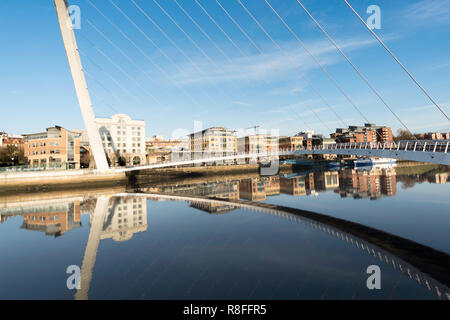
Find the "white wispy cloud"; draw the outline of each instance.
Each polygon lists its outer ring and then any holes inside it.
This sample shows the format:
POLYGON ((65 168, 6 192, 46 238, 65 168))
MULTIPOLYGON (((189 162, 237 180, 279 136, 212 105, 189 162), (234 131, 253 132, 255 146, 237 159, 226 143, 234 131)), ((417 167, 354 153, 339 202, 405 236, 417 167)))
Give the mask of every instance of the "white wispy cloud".
POLYGON ((450 23, 450 0, 421 0, 407 8, 406 15, 409 19, 413 19, 417 23, 429 22, 434 24, 437 22, 441 22, 450 23))
MULTIPOLYGON (((414 107, 407 107, 408 111, 418 111, 432 109, 436 108, 437 107, 433 104, 434 105, 429 104, 431 105, 426 105, 414 107)), ((444 111, 449 110, 450 110, 450 103, 439 103, 439 105, 444 111)))
POLYGON ((250 107, 255 105, 253 104, 240 101, 232 101, 233 104, 238 105, 250 107))
POLYGON ((450 61, 446 61, 448 62, 442 62, 444 63, 437 64, 433 66, 429 67, 429 70, 438 70, 446 68, 449 68, 450 66, 450 61))
MULTIPOLYGON (((183 85, 196 84, 203 84, 208 82, 223 83, 229 81, 246 81, 251 84, 257 81, 261 81, 265 78, 271 81, 284 81, 283 77, 289 78, 294 75, 298 76, 290 60, 304 73, 318 67, 315 63, 296 41, 289 41, 280 43, 285 54, 281 53, 278 49, 265 50, 264 55, 258 54, 249 55, 249 59, 242 57, 232 58, 231 61, 224 59, 216 62, 222 70, 217 69, 214 65, 206 63, 204 58, 194 62, 203 70, 207 70, 208 72, 200 73, 195 67, 188 63, 182 66, 183 71, 182 73, 174 71, 172 74, 174 79, 179 83, 183 85)), ((333 65, 342 60, 336 52, 336 49, 326 40, 310 42, 306 44, 310 50, 320 61, 325 66, 333 65)), ((340 45, 346 52, 360 50, 376 44, 376 40, 371 39, 352 38, 338 41, 340 45)), ((386 41, 393 39, 395 36, 385 37, 386 41)))

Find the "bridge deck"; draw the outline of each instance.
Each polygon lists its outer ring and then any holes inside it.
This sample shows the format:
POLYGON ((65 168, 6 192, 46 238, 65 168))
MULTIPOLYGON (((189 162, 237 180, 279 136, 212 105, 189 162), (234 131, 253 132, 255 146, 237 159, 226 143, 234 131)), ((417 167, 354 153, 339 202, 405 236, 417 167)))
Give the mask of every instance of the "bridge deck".
MULTIPOLYGON (((355 143, 333 144, 306 149, 294 150, 279 150, 278 152, 245 154, 234 154, 222 156, 205 156, 191 159, 191 152, 183 152, 179 159, 175 161, 157 164, 129 167, 117 169, 118 172, 124 172, 180 166, 213 162, 219 162, 250 158, 276 158, 280 156, 325 154, 346 155, 352 155, 366 157, 388 158, 431 163, 445 165, 450 165, 449 141, 430 141, 418 140, 416 141, 404 141, 397 143, 393 142, 387 143, 375 143, 371 142, 355 143)), ((207 155, 207 153, 199 153, 202 155, 207 155)))

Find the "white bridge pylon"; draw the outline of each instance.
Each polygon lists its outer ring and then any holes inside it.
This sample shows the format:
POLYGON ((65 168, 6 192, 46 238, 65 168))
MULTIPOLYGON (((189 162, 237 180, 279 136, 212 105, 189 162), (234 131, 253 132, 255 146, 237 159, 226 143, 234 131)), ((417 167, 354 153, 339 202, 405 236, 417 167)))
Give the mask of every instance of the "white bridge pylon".
POLYGON ((88 88, 79 54, 75 36, 73 29, 72 21, 69 14, 67 0, 54 0, 55 7, 68 60, 73 80, 81 111, 86 130, 89 138, 89 143, 94 157, 97 170, 101 172, 107 171, 109 167, 96 123, 88 88))
POLYGON ((281 150, 277 152, 266 153, 240 154, 235 154, 223 156, 207 157, 191 159, 191 152, 183 152, 189 159, 149 165, 137 166, 116 169, 117 172, 127 172, 187 165, 243 159, 250 158, 259 158, 276 159, 280 156, 310 155, 319 154, 353 155, 364 157, 390 158, 410 161, 423 162, 445 165, 450 165, 449 141, 429 141, 419 140, 417 141, 404 141, 397 143, 375 143, 369 142, 365 143, 354 143, 332 144, 324 146, 319 146, 310 149, 294 150, 281 150))

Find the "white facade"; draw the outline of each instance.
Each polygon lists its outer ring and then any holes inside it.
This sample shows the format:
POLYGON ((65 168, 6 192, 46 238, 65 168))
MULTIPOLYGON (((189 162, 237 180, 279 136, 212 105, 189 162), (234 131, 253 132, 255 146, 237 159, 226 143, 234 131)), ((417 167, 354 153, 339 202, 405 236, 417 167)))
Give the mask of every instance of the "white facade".
POLYGON ((140 197, 121 197, 118 202, 110 204, 109 208, 111 216, 111 219, 107 219, 109 223, 105 225, 100 238, 103 239, 111 238, 115 241, 122 242, 131 239, 134 234, 139 232, 143 232, 147 230, 147 202, 146 198, 140 197), (114 209, 114 213, 110 211, 114 209))
POLYGON ((125 156, 140 157, 140 165, 145 163, 146 153, 145 148, 146 126, 145 121, 139 120, 132 120, 128 115, 122 114, 115 114, 111 119, 107 118, 97 118, 96 121, 104 149, 107 154, 113 154, 127 157, 125 156))

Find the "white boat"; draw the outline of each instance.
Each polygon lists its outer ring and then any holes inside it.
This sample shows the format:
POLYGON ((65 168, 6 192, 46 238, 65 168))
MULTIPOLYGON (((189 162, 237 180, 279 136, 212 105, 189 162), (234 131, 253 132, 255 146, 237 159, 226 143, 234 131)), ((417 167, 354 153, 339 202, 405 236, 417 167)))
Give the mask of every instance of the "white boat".
POLYGON ((392 165, 396 164, 396 159, 386 158, 368 158, 366 159, 358 159, 354 161, 354 166, 357 167, 371 166, 388 165, 392 165))
POLYGON ((397 159, 385 158, 375 158, 371 159, 374 165, 385 164, 396 164, 397 159))

